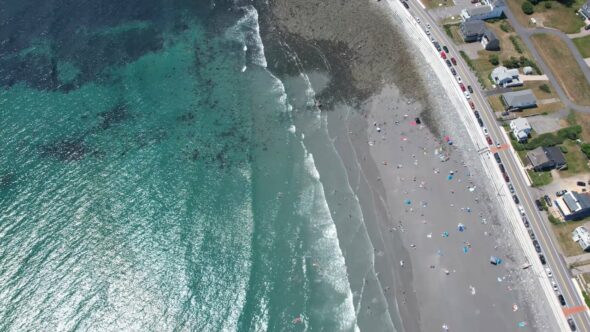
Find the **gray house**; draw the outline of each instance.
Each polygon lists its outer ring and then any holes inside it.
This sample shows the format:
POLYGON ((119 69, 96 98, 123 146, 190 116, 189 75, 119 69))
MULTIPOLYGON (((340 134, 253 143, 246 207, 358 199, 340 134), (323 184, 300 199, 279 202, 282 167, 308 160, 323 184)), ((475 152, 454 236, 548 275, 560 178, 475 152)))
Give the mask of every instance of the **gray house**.
POLYGON ((572 191, 568 191, 561 197, 555 200, 555 204, 558 208, 560 212, 564 217, 565 220, 575 220, 582 219, 590 215, 590 196, 586 193, 582 194, 572 191))
POLYGON ((497 51, 500 50, 500 43, 496 36, 491 30, 487 29, 485 29, 485 31, 482 37, 481 42, 485 50, 493 51, 497 51))
POLYGON ((563 169, 567 167, 567 163, 563 154, 559 148, 554 146, 555 147, 539 147, 535 149, 528 152, 527 157, 530 163, 535 171, 545 171, 553 169, 563 169))
POLYGON ((499 66, 494 69, 491 73, 491 77, 496 84, 503 88, 509 87, 522 86, 523 84, 522 80, 520 79, 518 69, 514 68, 515 69, 509 69, 503 66, 499 66))
POLYGON ((536 107, 537 105, 536 97, 534 95, 531 89, 524 90, 504 93, 501 97, 508 110, 512 111, 516 110, 520 110, 528 108, 536 107))
POLYGON ((590 19, 590 0, 589 0, 580 8, 579 13, 583 15, 586 19, 590 19))
POLYGON ((471 42, 480 41, 486 30, 484 21, 480 20, 472 20, 461 23, 460 28, 460 32, 464 41, 467 42, 471 42))

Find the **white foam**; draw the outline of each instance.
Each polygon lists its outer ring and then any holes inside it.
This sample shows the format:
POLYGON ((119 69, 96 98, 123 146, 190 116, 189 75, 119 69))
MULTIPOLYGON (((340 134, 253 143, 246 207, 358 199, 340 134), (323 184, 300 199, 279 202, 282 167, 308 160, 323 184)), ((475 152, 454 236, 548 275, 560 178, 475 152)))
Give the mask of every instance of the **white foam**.
POLYGON ((233 40, 243 43, 243 47, 244 53, 250 49, 249 53, 250 57, 249 61, 254 64, 264 68, 268 67, 264 52, 264 46, 259 33, 258 14, 257 10, 253 6, 249 5, 248 6, 240 7, 245 13, 245 15, 237 21, 238 22, 226 31, 226 37, 233 40))
POLYGON ((294 134, 295 132, 296 134, 296 129, 295 125, 291 125, 288 129, 289 132, 294 134))

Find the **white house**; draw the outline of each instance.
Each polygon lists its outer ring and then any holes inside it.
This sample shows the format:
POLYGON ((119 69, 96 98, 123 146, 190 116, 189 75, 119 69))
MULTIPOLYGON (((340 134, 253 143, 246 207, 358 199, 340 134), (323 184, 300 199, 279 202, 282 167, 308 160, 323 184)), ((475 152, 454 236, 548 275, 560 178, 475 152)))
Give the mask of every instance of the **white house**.
POLYGON ((478 20, 484 20, 502 17, 505 6, 504 2, 501 0, 483 0, 482 5, 470 8, 463 9, 461 13, 461 17, 463 21, 478 20))
POLYGON ((518 68, 510 69, 503 66, 500 66, 492 70, 491 75, 492 78, 497 85, 504 88, 509 87, 522 86, 523 83, 519 76, 518 68))
POLYGON ((573 232, 572 233, 572 239, 573 241, 578 243, 584 251, 590 251, 590 233, 584 226, 580 226, 576 228, 575 228, 573 232))
POLYGON ((527 140, 532 128, 526 119, 527 118, 523 118, 519 117, 519 118, 512 120, 509 125, 514 135, 519 142, 522 142, 527 140))

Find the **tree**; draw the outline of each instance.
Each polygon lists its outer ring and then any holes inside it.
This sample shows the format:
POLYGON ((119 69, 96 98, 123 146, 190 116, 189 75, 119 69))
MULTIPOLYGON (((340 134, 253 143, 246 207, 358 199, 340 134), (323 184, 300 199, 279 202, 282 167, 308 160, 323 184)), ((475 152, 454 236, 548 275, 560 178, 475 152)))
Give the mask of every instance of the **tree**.
POLYGON ((497 54, 493 54, 489 56, 489 62, 493 65, 495 66, 499 64, 499 59, 497 54))
POLYGON ((544 92, 549 94, 550 93, 551 93, 550 87, 546 84, 543 84, 539 86, 539 89, 544 92))
POLYGON ((532 3, 528 1, 526 1, 522 4, 521 8, 524 13, 528 15, 530 15, 534 13, 534 8, 532 3))
POLYGON ((575 2, 575 0, 559 0, 557 1, 568 7, 571 7, 575 2))
POLYGON ((544 4, 545 8, 549 9, 552 8, 552 3, 550 1, 546 1, 544 4))
POLYGON ((581 146, 581 150, 590 160, 590 144, 587 143, 583 143, 581 146))

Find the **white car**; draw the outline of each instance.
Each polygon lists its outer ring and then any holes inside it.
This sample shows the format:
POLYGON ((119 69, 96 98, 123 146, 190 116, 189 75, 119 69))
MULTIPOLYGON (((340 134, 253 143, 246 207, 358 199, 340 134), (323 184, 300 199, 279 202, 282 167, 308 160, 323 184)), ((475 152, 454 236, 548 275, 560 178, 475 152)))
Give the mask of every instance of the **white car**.
POLYGON ((471 97, 470 93, 468 91, 464 91, 464 96, 465 94, 466 99, 470 99, 471 97))
POLYGON ((432 28, 431 27, 431 25, 429 24, 427 24, 428 29, 432 28))
POLYGON ((462 83, 462 80, 460 76, 456 76, 456 78, 458 83, 462 83))
POLYGON ((483 127, 483 129, 484 135, 488 136, 489 134, 489 133, 486 127, 483 127))
POLYGON ((554 290, 554 291, 558 291, 558 287, 557 283, 553 280, 552 281, 552 286, 554 290))
POLYGON ((523 216, 525 215, 525 211, 522 205, 519 205, 518 208, 521 215, 523 216))
POLYGON ((552 270, 551 272, 550 268, 546 267, 545 269, 548 277, 550 278, 554 275, 552 275, 552 270))
POLYGON ((416 19, 416 22, 420 23, 420 18, 418 17, 414 18, 416 19))

